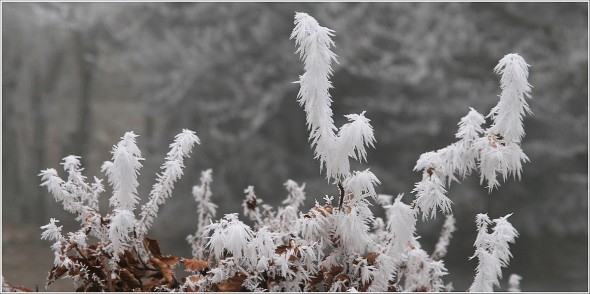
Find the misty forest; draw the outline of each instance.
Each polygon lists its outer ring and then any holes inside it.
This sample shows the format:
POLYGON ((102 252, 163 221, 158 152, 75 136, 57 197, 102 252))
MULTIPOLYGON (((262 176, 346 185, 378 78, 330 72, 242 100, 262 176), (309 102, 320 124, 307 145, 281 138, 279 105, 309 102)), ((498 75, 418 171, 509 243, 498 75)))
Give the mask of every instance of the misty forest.
POLYGON ((42 291, 349 291, 588 291, 588 3, 328 3, 2 3, 2 289, 42 291))

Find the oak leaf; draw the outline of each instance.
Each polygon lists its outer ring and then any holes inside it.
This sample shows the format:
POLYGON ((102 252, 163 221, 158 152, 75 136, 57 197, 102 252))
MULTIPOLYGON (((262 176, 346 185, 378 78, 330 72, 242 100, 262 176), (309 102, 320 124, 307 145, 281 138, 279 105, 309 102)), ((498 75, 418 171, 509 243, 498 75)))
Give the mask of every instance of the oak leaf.
POLYGON ((208 261, 196 259, 188 259, 182 258, 181 261, 184 265, 187 270, 195 272, 201 272, 205 271, 209 268, 209 264, 208 261))
POLYGON ((241 290, 242 288, 242 284, 246 278, 246 277, 247 276, 242 273, 237 273, 237 274, 221 283, 220 282, 217 286, 220 292, 237 292, 241 290))

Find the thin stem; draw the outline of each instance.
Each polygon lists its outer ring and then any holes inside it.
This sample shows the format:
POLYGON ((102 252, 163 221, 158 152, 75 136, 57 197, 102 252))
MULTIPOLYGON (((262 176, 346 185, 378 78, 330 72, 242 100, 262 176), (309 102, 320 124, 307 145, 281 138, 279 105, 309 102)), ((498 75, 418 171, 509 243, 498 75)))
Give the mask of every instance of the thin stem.
POLYGON ((339 180, 337 184, 340 192, 339 203, 338 209, 340 212, 343 203, 345 192, 344 188, 340 180, 339 180))

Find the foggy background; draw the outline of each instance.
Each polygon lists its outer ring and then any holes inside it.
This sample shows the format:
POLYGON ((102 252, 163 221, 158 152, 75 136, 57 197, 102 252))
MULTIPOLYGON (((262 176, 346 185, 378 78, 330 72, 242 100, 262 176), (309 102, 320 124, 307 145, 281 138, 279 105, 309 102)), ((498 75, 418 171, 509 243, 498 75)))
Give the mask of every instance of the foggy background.
MULTIPOLYGON (((529 64, 533 98, 528 101, 535 115, 524 118, 526 134, 521 146, 532 162, 525 164, 521 182, 510 179, 489 195, 476 173, 448 190, 458 229, 451 241, 445 262, 450 273, 443 281, 452 281, 456 291, 465 291, 472 281, 477 261, 470 259, 476 234, 475 214, 487 212, 493 219, 514 212, 510 220, 520 234, 512 251, 514 257, 504 274, 503 289, 511 272, 522 276, 522 291, 587 291, 588 285, 588 3, 161 3, 3 3, 2 42, 2 271, 8 282, 42 290, 47 272, 54 264, 49 242, 40 241, 40 228, 53 216, 61 221, 66 232, 78 229, 73 215, 66 213, 40 185, 39 170, 54 167, 63 177, 61 158, 71 154, 82 156, 85 176, 104 178, 99 166, 111 158, 110 149, 126 131, 135 131, 145 161, 139 177, 141 204, 145 201, 174 136, 184 128, 194 130, 202 141, 186 162, 183 178, 176 184, 173 196, 162 207, 149 236, 158 239, 164 253, 190 257, 190 247, 184 238, 196 229, 196 207, 191 192, 202 170, 213 168, 213 200, 219 207, 217 219, 225 213, 242 212, 243 189, 252 184, 263 202, 276 206, 288 195, 282 184, 289 179, 306 184, 306 210, 325 195, 336 195, 338 190, 327 182, 309 145, 304 112, 296 101, 298 76, 304 72, 293 40, 289 40, 295 12, 306 12, 334 31, 339 64, 334 65, 333 111, 336 126, 344 124, 344 114, 366 112, 375 130, 376 148, 368 151, 368 163, 352 167, 370 169, 382 182, 377 192, 394 195, 405 193, 404 202, 411 203, 413 184, 421 179, 421 173, 412 170, 419 155, 454 143, 457 124, 471 106, 486 116, 499 99, 499 78, 492 69, 506 53, 519 53, 529 64)), ((434 248, 444 217, 419 225, 420 242, 429 253, 434 248)), ((50 289, 73 290, 69 280, 50 289)), ((107 212, 109 193, 102 194, 102 212, 107 212)), ((374 206, 377 216, 384 212, 374 206)))

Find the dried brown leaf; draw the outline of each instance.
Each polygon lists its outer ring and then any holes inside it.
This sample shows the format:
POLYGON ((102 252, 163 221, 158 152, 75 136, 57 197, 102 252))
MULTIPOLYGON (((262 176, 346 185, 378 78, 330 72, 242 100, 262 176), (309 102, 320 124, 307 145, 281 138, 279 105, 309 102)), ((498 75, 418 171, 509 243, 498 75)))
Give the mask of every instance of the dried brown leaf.
POLYGON ((336 276, 342 272, 344 268, 342 267, 344 266, 339 265, 335 265, 331 267, 330 272, 332 275, 336 276))
POLYGON ((237 274, 230 278, 229 278, 223 282, 219 283, 217 286, 220 292, 237 292, 241 290, 242 288, 242 284, 246 278, 246 275, 245 275, 241 273, 237 273, 237 274))
POLYGON ((377 257, 379 256, 379 253, 375 252, 369 252, 365 257, 365 258, 368 262, 369 265, 375 265, 377 257))
POLYGON ((154 278, 150 278, 143 284, 142 289, 142 291, 145 292, 153 292, 156 287, 158 287, 162 286, 160 279, 154 278))
POLYGON ((173 274, 171 270, 168 265, 159 259, 157 258, 153 258, 149 260, 161 271, 162 275, 166 280, 168 283, 172 283, 174 281, 173 274))
POLYGON ((289 247, 285 245, 279 245, 281 246, 277 246, 276 250, 275 248, 275 253, 279 255, 280 255, 287 252, 287 251, 289 247))
POLYGON ((201 278, 197 276, 189 276, 188 278, 190 282, 195 283, 199 282, 201 278))
POLYGON ((148 238, 144 238, 146 245, 147 249, 151 252, 151 254, 157 258, 159 258, 162 256, 160 248, 157 240, 148 238))
POLYGON ((209 264, 208 261, 196 259, 188 259, 182 258, 181 261, 184 265, 187 270, 195 272, 201 272, 209 268, 209 264))
POLYGON ((159 258, 159 259, 166 264, 171 267, 173 267, 179 263, 180 260, 181 259, 175 256, 163 256, 159 258))
POLYGON ((315 276, 311 277, 309 281, 310 285, 310 286, 314 286, 322 282, 324 278, 324 274, 323 271, 319 271, 315 276))
POLYGON ((119 255, 122 266, 128 266, 126 265, 132 266, 130 265, 135 265, 139 264, 139 261, 136 259, 134 254, 129 250, 125 250, 122 254, 119 255))
POLYGON ((288 261, 293 263, 294 262, 298 259, 297 252, 298 254, 297 250, 297 248, 294 253, 296 254, 289 255, 288 260, 288 261))
POLYGON ((146 277, 149 271, 144 268, 143 265, 133 265, 127 268, 131 271, 131 273, 139 279, 146 277))
POLYGON ((313 213, 313 210, 314 211, 320 214, 324 217, 325 217, 329 214, 333 214, 333 206, 331 205, 324 205, 326 206, 314 207, 312 208, 308 214, 304 215, 305 218, 316 218, 316 213, 313 213))
POLYGON ((54 266, 50 271, 47 280, 47 284, 45 285, 49 285, 62 276, 69 270, 62 266, 56 267, 58 266, 54 266))
POLYGON ((334 279, 334 280, 338 281, 347 282, 345 281, 350 281, 350 279, 348 275, 344 273, 341 273, 337 275, 334 279))
MULTIPOLYGON (((194 276, 188 276, 187 279, 188 279, 190 283, 195 283, 199 282, 201 278, 193 275, 194 276)), ((192 288, 194 287, 188 286, 187 286, 185 290, 185 292, 200 292, 200 288, 198 287, 192 288)))
POLYGON ((162 280, 164 278, 162 272, 160 271, 152 271, 152 274, 148 276, 150 277, 148 278, 154 278, 160 280, 162 280))
POLYGON ((255 197, 254 199, 248 200, 246 201, 246 205, 248 209, 254 211, 258 205, 257 203, 257 199, 255 197))
POLYGON ((141 282, 126 268, 122 268, 119 274, 121 280, 128 284, 131 288, 134 288, 141 287, 141 282))

